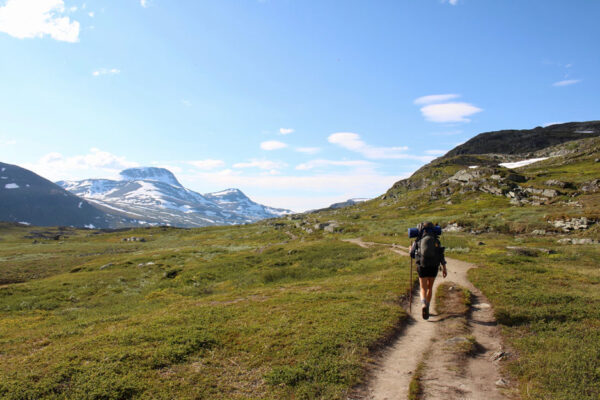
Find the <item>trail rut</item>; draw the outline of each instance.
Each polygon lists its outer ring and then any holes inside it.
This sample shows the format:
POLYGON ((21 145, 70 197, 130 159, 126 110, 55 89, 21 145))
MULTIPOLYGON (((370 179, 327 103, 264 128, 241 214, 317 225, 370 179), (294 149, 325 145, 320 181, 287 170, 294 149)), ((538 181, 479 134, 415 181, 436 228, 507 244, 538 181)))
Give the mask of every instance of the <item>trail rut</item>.
MULTIPOLYGON (((409 385, 414 372, 421 361, 425 362, 422 399, 442 399, 497 400, 506 398, 495 384, 501 377, 499 372, 497 362, 492 361, 493 354, 502 350, 499 330, 493 316, 493 310, 485 297, 467 278, 467 271, 477 266, 463 261, 447 258, 448 277, 446 279, 466 288, 472 292, 472 309, 467 322, 479 350, 475 356, 469 357, 460 374, 454 372, 458 369, 438 359, 424 357, 434 342, 441 316, 432 311, 429 321, 422 319, 418 293, 413 293, 413 306, 405 328, 396 341, 385 350, 376 362, 369 383, 356 394, 351 397, 372 400, 387 400, 408 399, 409 385)), ((363 241, 359 239, 346 240, 363 247, 370 247, 377 244, 363 241)), ((392 251, 404 256, 408 256, 405 248, 390 246, 392 251)), ((434 284, 434 292, 443 280, 440 273, 434 284)), ((432 300, 431 310, 435 310, 435 299, 432 300)))

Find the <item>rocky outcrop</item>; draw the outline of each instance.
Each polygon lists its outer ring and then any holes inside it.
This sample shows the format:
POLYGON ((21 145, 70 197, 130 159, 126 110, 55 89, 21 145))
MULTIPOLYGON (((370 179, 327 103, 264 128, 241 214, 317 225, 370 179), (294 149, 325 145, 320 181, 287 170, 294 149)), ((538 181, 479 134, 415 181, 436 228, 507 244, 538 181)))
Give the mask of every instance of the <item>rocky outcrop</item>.
POLYGON ((589 238, 564 238, 558 240, 557 243, 562 244, 587 245, 585 244, 599 244, 600 242, 597 240, 589 238))
POLYGON ((560 229, 565 232, 570 232, 576 230, 583 230, 587 229, 596 222, 585 217, 581 217, 579 218, 562 219, 552 220, 548 220, 547 222, 556 228, 560 229))
POLYGON ((596 179, 592 181, 581 186, 581 191, 585 193, 594 193, 600 191, 600 179, 596 179))

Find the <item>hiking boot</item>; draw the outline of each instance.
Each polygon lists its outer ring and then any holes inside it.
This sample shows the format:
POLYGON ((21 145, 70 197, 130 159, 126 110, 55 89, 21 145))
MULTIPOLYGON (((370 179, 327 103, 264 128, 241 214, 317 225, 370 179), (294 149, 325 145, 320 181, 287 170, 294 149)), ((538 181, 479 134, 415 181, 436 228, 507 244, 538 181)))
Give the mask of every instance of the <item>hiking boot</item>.
POLYGON ((422 309, 422 315, 423 319, 427 320, 429 317, 429 307, 424 305, 422 309))

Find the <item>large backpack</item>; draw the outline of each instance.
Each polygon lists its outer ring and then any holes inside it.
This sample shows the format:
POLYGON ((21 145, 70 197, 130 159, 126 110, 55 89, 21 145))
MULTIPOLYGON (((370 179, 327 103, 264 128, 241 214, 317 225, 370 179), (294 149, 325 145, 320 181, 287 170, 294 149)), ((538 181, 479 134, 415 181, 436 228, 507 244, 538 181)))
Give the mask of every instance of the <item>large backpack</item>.
POLYGON ((438 268, 441 262, 441 258, 440 243, 435 234, 425 231, 422 237, 419 241, 419 263, 421 267, 430 268, 438 268))

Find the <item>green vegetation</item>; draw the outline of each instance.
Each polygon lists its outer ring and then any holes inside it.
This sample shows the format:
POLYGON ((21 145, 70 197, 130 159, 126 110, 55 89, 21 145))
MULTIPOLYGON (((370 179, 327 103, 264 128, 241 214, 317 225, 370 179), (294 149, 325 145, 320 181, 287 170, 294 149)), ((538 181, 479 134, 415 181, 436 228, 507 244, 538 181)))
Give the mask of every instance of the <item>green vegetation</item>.
POLYGON ((69 398, 119 399, 124 398, 343 398, 346 390, 361 381, 368 351, 393 333, 405 315, 398 301, 408 277, 408 261, 385 249, 373 250, 318 236, 291 241, 288 235, 266 224, 189 230, 159 228, 112 233, 69 230, 68 238, 39 240, 23 239, 34 229, 4 225, 0 235, 2 276, 21 282, 0 286, 0 397, 10 399, 69 398), (146 242, 122 242, 122 237, 144 237, 146 242))
POLYGON ((417 366, 412 376, 409 386, 408 400, 418 400, 422 398, 423 390, 422 382, 421 382, 423 375, 425 364, 422 360, 417 366))

